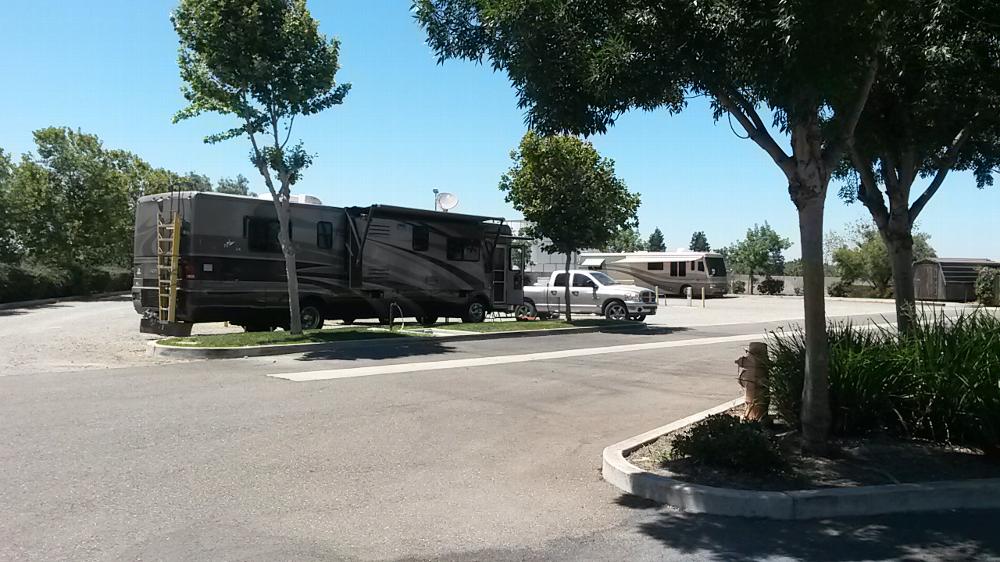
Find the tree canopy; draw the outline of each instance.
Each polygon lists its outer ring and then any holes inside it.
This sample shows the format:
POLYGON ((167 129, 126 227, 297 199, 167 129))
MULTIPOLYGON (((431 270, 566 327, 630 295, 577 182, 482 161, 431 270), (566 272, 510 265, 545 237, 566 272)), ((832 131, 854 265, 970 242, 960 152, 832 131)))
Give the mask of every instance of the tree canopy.
MULTIPOLYGON (((870 222, 860 222, 854 226, 845 238, 849 241, 849 245, 844 245, 834 251, 833 258, 838 268, 842 282, 850 284, 862 281, 871 285, 877 297, 888 297, 892 295, 892 281, 893 277, 892 264, 886 245, 876 226, 870 222)), ((929 242, 929 235, 918 231, 914 233, 913 254, 915 261, 937 256, 929 242)))
MULTIPOLYGON (((582 249, 607 247, 618 231, 637 229, 638 221, 636 215, 640 202, 640 195, 629 192, 624 182, 615 175, 613 161, 600 156, 592 144, 570 135, 544 136, 529 130, 524 136, 518 148, 510 153, 514 164, 501 178, 499 186, 506 195, 506 199, 531 225, 524 230, 527 235, 545 240, 541 248, 546 252, 566 254, 566 269, 570 268, 572 254, 582 249)), ((570 307, 570 283, 566 284, 565 295, 567 320, 572 318, 570 307)))
POLYGON ((703 231, 697 231, 693 233, 689 246, 689 249, 693 251, 706 252, 711 251, 711 247, 708 242, 707 237, 703 231))
POLYGON ((234 178, 220 178, 217 183, 216 191, 220 193, 248 196, 257 196, 249 191, 249 180, 240 173, 234 178))
POLYGON ((641 251, 647 248, 638 230, 634 228, 622 228, 613 234, 606 246, 602 247, 602 251, 616 253, 620 253, 641 251))
POLYGON ((662 232, 659 228, 655 228, 653 232, 650 235, 646 245, 646 250, 653 252, 662 252, 666 251, 666 243, 662 232))
POLYGON ((751 278, 750 289, 752 294, 753 288, 753 276, 760 274, 768 276, 782 274, 784 265, 783 251, 791 247, 791 241, 777 233, 766 221, 763 225, 756 225, 748 230, 744 239, 733 244, 726 249, 725 253, 733 272, 749 274, 751 278))

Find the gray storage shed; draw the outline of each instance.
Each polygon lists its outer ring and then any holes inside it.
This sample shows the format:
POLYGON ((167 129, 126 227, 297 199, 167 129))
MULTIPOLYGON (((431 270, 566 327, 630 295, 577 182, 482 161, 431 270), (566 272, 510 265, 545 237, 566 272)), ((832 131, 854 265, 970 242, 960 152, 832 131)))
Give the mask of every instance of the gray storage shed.
POLYGON ((961 302, 975 301, 975 283, 980 269, 987 267, 1000 267, 1000 262, 987 259, 950 258, 929 258, 915 262, 914 273, 915 295, 918 300, 931 300, 961 302))

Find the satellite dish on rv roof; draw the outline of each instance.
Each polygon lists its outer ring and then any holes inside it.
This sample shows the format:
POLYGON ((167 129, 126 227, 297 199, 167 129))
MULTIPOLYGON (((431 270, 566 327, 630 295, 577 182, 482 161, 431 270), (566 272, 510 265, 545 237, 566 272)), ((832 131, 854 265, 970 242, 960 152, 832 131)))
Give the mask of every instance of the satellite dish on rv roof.
POLYGON ((446 212, 454 208, 458 205, 459 200, 457 196, 451 193, 444 192, 437 194, 436 199, 437 206, 443 211, 446 212))

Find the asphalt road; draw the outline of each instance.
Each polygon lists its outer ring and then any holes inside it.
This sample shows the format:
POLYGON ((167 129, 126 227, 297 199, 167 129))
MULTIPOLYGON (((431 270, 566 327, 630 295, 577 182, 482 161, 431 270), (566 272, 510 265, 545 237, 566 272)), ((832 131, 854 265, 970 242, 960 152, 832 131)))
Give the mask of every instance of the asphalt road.
POLYGON ((732 362, 745 344, 737 342, 656 349, 409 372, 373 373, 361 377, 295 382, 270 375, 493 357, 500 361, 534 352, 701 339, 764 332, 765 324, 662 330, 641 334, 583 334, 472 342, 392 342, 375 347, 303 356, 200 362, 0 377, 0 560, 293 560, 412 559, 483 560, 983 559, 1000 557, 995 511, 794 523, 688 516, 622 495, 600 478, 600 451, 609 444, 730 399, 740 393, 732 362))

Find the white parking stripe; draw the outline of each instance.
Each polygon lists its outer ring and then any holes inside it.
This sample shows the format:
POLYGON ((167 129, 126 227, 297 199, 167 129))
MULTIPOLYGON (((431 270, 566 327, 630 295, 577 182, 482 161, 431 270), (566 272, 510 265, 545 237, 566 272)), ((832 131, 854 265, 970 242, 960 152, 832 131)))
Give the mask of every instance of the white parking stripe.
POLYGON ((764 338, 764 333, 758 333, 727 336, 666 341, 568 350, 438 361, 380 365, 339 369, 308 371, 270 374, 267 376, 299 382, 360 377, 485 366, 618 353, 622 353, 679 347, 706 345, 746 341, 764 338))

